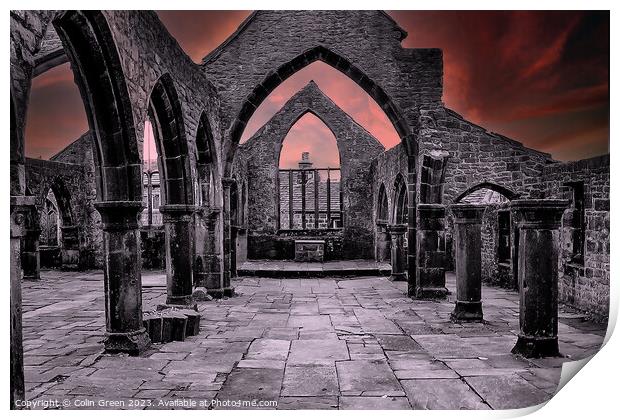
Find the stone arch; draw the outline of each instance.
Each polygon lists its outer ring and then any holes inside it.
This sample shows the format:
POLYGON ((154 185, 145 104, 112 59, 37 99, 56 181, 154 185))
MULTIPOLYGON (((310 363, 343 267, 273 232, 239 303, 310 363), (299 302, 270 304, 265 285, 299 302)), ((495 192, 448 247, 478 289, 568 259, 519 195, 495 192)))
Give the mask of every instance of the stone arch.
POLYGON ((378 198, 377 205, 377 215, 376 217, 377 223, 387 223, 389 219, 389 210, 388 199, 384 183, 382 182, 379 188, 378 198))
POLYGON ((513 200, 519 197, 520 195, 507 188, 497 184, 490 182, 486 181, 475 185, 469 188, 460 194, 455 198, 453 202, 457 203, 469 195, 473 193, 482 189, 488 189, 496 192, 500 194, 504 197, 509 200, 513 200))
POLYGON ((84 102, 89 126, 95 138, 95 153, 97 169, 97 180, 98 198, 102 201, 127 201, 140 202, 142 194, 141 164, 133 119, 130 99, 117 48, 107 21, 101 11, 65 11, 54 18, 53 24, 62 42, 71 63, 76 81, 84 102))
POLYGON ((57 201, 60 219, 63 226, 74 226, 74 215, 71 206, 71 197, 68 189, 60 178, 54 178, 48 188, 44 189, 43 197, 47 197, 48 191, 52 191, 57 201))
POLYGON ((167 74, 162 75, 154 86, 149 98, 149 107, 148 114, 152 124, 162 175, 161 189, 165 204, 193 204, 194 198, 188 155, 188 146, 185 132, 181 106, 171 75, 167 74))
POLYGON ((292 258, 292 256, 279 251, 269 254, 262 250, 278 243, 288 240, 280 235, 279 216, 280 216, 279 165, 282 143, 292 127, 304 114, 311 113, 326 125, 335 137, 340 157, 340 185, 342 189, 342 206, 345 216, 341 238, 337 245, 339 250, 333 253, 335 259, 362 258, 374 258, 375 253, 374 248, 375 234, 373 225, 375 205, 374 201, 367 198, 373 196, 371 166, 371 161, 385 151, 381 143, 357 123, 320 90, 316 83, 311 82, 298 92, 262 127, 240 147, 239 155, 235 161, 235 167, 242 167, 247 161, 248 179, 248 258, 269 258, 273 259, 292 258), (261 197, 259 206, 255 197, 261 197))
POLYGON ((399 173, 396 177, 394 184, 393 202, 392 219, 393 224, 406 224, 408 219, 408 198, 407 185, 402 174, 399 173))
POLYGON ((254 112, 270 93, 278 87, 282 82, 295 73, 313 62, 320 60, 346 75, 354 81, 372 97, 386 114, 394 126, 409 156, 417 155, 417 148, 414 143, 415 138, 410 127, 399 108, 382 87, 375 82, 362 71, 347 59, 324 46, 320 45, 306 51, 267 74, 260 84, 256 86, 243 102, 230 131, 230 142, 225 163, 225 173, 229 174, 232 169, 232 165, 236 149, 247 124, 254 112))

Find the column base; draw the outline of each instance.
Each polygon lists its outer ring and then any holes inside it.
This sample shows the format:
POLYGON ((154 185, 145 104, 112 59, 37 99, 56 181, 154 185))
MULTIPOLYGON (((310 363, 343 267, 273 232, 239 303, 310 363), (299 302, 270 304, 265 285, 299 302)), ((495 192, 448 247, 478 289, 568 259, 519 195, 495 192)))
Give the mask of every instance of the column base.
POLYGON ((150 346, 151 342, 146 329, 142 328, 139 330, 128 333, 106 333, 106 337, 104 343, 105 351, 109 353, 126 353, 132 356, 137 356, 150 346))
POLYGON ((474 302, 456 301, 455 307, 451 315, 451 320, 454 322, 482 322, 483 319, 482 302, 474 302))
POLYGON ((527 358, 558 357, 562 355, 559 353, 558 337, 541 337, 527 336, 519 334, 517 342, 511 352, 514 354, 518 354, 527 358))
POLYGON ((392 281, 407 281, 408 279, 407 273, 392 273, 390 276, 389 280, 392 281))
POLYGON ((234 287, 230 286, 232 287, 216 288, 207 288, 207 293, 216 299, 220 299, 224 297, 233 297, 234 295, 234 287))
POLYGON ((185 310, 186 309, 197 311, 198 311, 198 308, 196 303, 192 301, 192 303, 188 304, 158 304, 157 307, 157 311, 163 311, 167 309, 185 310))
POLYGON ((193 305, 195 305, 193 301, 193 297, 191 293, 190 295, 176 296, 167 296, 166 301, 166 305, 173 306, 180 306, 189 307, 193 305))
POLYGON ((446 297, 449 293, 448 289, 444 287, 416 287, 414 296, 419 299, 442 299, 446 297))

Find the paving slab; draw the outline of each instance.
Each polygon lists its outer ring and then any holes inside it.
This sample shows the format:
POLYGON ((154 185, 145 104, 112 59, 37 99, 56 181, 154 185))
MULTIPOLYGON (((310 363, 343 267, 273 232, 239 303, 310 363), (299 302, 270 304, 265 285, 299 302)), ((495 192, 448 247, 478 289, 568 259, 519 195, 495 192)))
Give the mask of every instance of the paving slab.
POLYGON ((334 364, 329 365, 297 366, 287 366, 285 372, 281 396, 339 396, 339 391, 338 380, 334 364))
POLYGON ((345 341, 336 339, 310 339, 308 340, 295 340, 291 342, 291 348, 287 364, 293 365, 298 364, 330 364, 335 361, 350 360, 348 349, 345 341))
POLYGON ((387 395, 392 396, 401 394, 403 390, 393 372, 385 361, 373 360, 368 361, 364 360, 336 362, 336 364, 341 391, 343 395, 358 396, 372 395, 379 396, 387 395))
POLYGON ((258 359, 281 360, 286 360, 290 346, 290 341, 286 340, 281 340, 262 338, 253 341, 249 348, 245 359, 258 359))
POLYGON ((493 409, 512 409, 530 407, 540 404, 549 400, 551 396, 548 392, 538 389, 519 375, 513 374, 512 375, 467 377, 465 380, 493 409))
POLYGON ((405 390, 411 406, 415 409, 448 410, 453 410, 470 409, 474 410, 489 409, 489 406, 485 404, 482 400, 469 386, 459 379, 420 379, 418 380, 405 380, 401 381, 402 386, 405 390))
POLYGON ((404 397, 360 397, 344 396, 340 398, 340 409, 345 410, 407 410, 411 409, 408 399, 404 397))

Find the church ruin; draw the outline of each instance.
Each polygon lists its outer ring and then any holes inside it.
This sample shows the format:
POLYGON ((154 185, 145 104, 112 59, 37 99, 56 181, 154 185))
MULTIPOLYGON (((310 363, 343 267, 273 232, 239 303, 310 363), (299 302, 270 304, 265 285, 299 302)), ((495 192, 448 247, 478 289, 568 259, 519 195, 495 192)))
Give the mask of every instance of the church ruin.
POLYGON ((438 49, 410 49, 400 46, 407 34, 385 12, 299 11, 255 12, 222 44, 195 65, 152 11, 11 11, 11 402, 24 399, 22 324, 22 284, 40 280, 42 267, 72 271, 103 270, 105 285, 105 334, 102 350, 139 355, 149 351, 153 337, 145 328, 141 269, 160 269, 166 272, 167 291, 159 304, 187 308, 209 308, 213 299, 235 299, 235 279, 257 275, 253 261, 278 278, 373 275, 385 282, 403 282, 402 296, 415 312, 417 304, 450 300, 450 310, 443 312, 455 322, 498 320, 487 314, 482 287, 504 288, 520 293, 520 330, 513 342, 514 352, 526 358, 558 356, 558 303, 602 322, 609 316, 609 246, 610 206, 609 155, 565 163, 470 122, 443 105, 443 52, 438 49), (87 112, 89 131, 49 160, 24 158, 24 128, 32 77, 69 60, 87 112), (389 150, 334 103, 313 81, 298 92, 245 143, 239 141, 250 118, 264 99, 289 76, 315 61, 322 61, 352 79, 378 103, 395 128, 402 142, 389 150), (309 112, 325 123, 336 139, 341 166, 332 168, 313 166, 313 154, 300 155, 298 168, 279 168, 281 146, 292 125, 309 112), (152 125, 159 158, 155 167, 145 165, 141 146, 147 119, 152 125), (371 268, 343 269, 341 262, 366 260, 371 268), (457 291, 449 296, 445 273, 455 271, 457 291))

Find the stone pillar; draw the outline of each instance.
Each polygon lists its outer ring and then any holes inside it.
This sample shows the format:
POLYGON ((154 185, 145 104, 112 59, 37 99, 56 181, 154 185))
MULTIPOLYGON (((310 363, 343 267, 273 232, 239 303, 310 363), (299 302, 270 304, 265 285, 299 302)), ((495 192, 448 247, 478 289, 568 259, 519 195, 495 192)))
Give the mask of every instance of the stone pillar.
POLYGON ((22 277, 21 260, 21 241, 26 234, 26 221, 34 206, 34 197, 18 196, 11 196, 10 203, 10 404, 11 408, 16 408, 15 403, 19 400, 23 401, 25 397, 23 358, 22 319, 22 304, 21 281, 22 277))
POLYGON ((464 204, 457 204, 450 207, 454 216, 456 253, 455 258, 455 264, 457 293, 455 308, 451 315, 452 321, 482 321, 483 317, 481 294, 482 279, 481 272, 482 252, 481 227, 485 206, 464 204))
POLYGON ((121 352, 136 355, 146 349, 151 343, 142 322, 141 268, 140 255, 140 239, 138 225, 138 218, 143 207, 142 202, 130 201, 105 201, 96 203, 95 207, 99 211, 102 220, 104 255, 104 280, 106 319, 106 338, 104 343, 106 351, 114 353, 121 352))
POLYGON ((62 269, 69 270, 77 270, 79 267, 79 231, 77 226, 69 225, 71 226, 61 226, 61 255, 62 269))
POLYGON ((222 178, 223 194, 223 210, 222 214, 223 228, 223 265, 222 284, 223 294, 226 296, 232 296, 234 293, 234 288, 230 285, 231 273, 231 254, 232 250, 230 214, 230 190, 232 183, 236 181, 231 178, 222 178))
POLYGON ((376 241, 376 254, 375 252, 376 260, 379 262, 389 261, 391 259, 390 252, 390 236, 388 228, 384 221, 380 223, 377 223, 376 230, 377 234, 376 241))
POLYGON ((445 285, 445 269, 444 265, 445 253, 445 206, 441 204, 418 204, 417 209, 417 253, 415 297, 424 299, 427 298, 442 298, 446 296, 448 291, 445 285))
POLYGON ((551 357, 559 355, 558 340, 558 267, 559 229, 563 212, 569 206, 566 200, 516 200, 511 203, 511 208, 515 222, 519 231, 518 258, 518 277, 520 296, 520 331, 517 342, 512 352, 527 357, 551 357))
POLYGON ((21 241, 21 262, 23 275, 23 279, 28 280, 40 280, 40 258, 39 241, 41 230, 38 221, 39 216, 37 210, 33 207, 28 215, 25 235, 21 241))
MULTIPOLYGON (((207 293, 216 298, 220 298, 225 294, 222 285, 222 257, 217 243, 218 237, 218 219, 221 214, 220 209, 208 207, 198 210, 197 218, 204 228, 197 231, 196 246, 196 263, 194 269, 194 282, 196 287, 204 287, 207 293)), ((195 299, 199 299, 196 294, 195 299)))
POLYGON ((193 303, 192 293, 193 289, 193 246, 192 225, 193 215, 196 210, 194 206, 182 204, 160 206, 159 210, 162 215, 165 233, 167 289, 166 305, 192 307, 193 303))
POLYGON ((408 229, 408 225, 389 225, 388 229, 391 236, 391 267, 392 265, 390 280, 395 281, 407 281, 407 254, 405 246, 405 236, 408 229))

